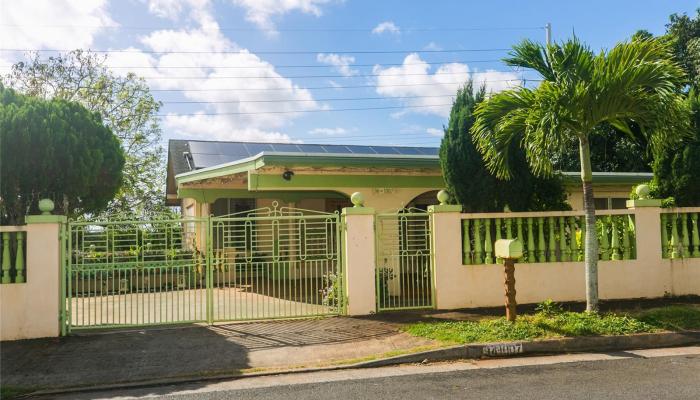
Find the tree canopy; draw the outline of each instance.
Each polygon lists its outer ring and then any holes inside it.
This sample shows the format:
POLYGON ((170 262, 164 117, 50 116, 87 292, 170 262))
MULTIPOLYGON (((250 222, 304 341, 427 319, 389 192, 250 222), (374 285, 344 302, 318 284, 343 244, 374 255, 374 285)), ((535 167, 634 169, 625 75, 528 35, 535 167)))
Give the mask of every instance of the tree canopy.
POLYGON ((107 66, 105 57, 86 51, 76 50, 57 56, 42 58, 37 54, 31 54, 29 61, 16 63, 5 79, 9 86, 24 94, 49 99, 62 99, 79 103, 91 111, 99 113, 106 126, 117 136, 125 155, 124 180, 115 197, 108 206, 105 212, 137 216, 151 216, 168 210, 164 203, 165 169, 164 151, 161 145, 161 131, 157 115, 161 105, 152 95, 146 82, 132 73, 121 75, 114 74, 107 66))
POLYGON ((0 182, 0 216, 4 224, 20 224, 27 212, 36 212, 38 200, 51 197, 56 206, 56 211, 68 215, 99 212, 104 209, 116 194, 122 183, 122 171, 125 160, 118 138, 103 124, 99 114, 91 112, 79 104, 63 100, 45 100, 19 94, 0 85, 0 182))
POLYGON ((485 97, 485 88, 474 89, 473 82, 469 81, 458 92, 452 108, 440 149, 440 161, 448 191, 453 195, 453 199, 467 210, 473 212, 487 212, 502 211, 507 206, 514 211, 558 210, 569 209, 563 185, 559 177, 541 178, 535 177, 530 170, 522 150, 516 149, 512 152, 514 169, 517 178, 510 181, 501 180, 488 171, 480 154, 473 142, 470 130, 475 120, 474 109, 485 97))
POLYGON ((618 44, 611 49, 597 54, 574 37, 562 43, 546 46, 527 40, 513 47, 509 57, 503 61, 510 66, 532 69, 542 75, 543 81, 536 87, 520 87, 495 94, 477 106, 476 117, 472 132, 488 168, 500 177, 513 178, 512 154, 514 145, 524 149, 528 163, 538 175, 551 175, 555 170, 554 157, 563 153, 574 143, 578 142, 586 226, 585 251, 587 310, 597 310, 598 302, 597 270, 598 244, 596 230, 590 142, 598 127, 606 123, 632 137, 640 133, 656 155, 689 133, 690 109, 677 90, 685 83, 684 70, 674 59, 670 46, 662 40, 641 38, 618 44))
MULTIPOLYGON (((656 156, 653 165, 654 176, 652 187, 654 196, 666 198, 672 197, 677 206, 695 206, 700 205, 700 53, 700 8, 695 17, 675 14, 671 16, 665 35, 658 38, 669 43, 677 60, 686 72, 685 84, 676 90, 685 98, 693 114, 690 120, 693 134, 685 138, 674 146, 669 146, 660 154, 656 156)), ((651 35, 638 32, 635 36, 642 36, 651 37, 651 35)))

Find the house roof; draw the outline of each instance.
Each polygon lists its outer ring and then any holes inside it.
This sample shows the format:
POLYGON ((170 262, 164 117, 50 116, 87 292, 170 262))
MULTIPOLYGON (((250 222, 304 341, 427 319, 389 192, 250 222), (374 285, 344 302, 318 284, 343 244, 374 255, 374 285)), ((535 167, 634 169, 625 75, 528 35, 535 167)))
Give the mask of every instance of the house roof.
POLYGON ((427 159, 438 160, 438 148, 432 147, 376 146, 346 145, 271 143, 207 141, 194 140, 170 140, 170 149, 169 154, 173 163, 173 171, 175 175, 197 170, 235 163, 259 156, 317 157, 326 157, 334 159, 356 159, 366 157, 373 158, 408 159, 427 159))
MULTIPOLYGON (((438 147, 369 146, 237 142, 188 140, 169 140, 167 193, 172 194, 176 193, 178 184, 229 175, 273 165, 343 166, 405 168, 423 168, 440 169, 438 147)), ((598 184, 621 185, 632 185, 647 181, 652 177, 652 173, 622 172, 593 172, 594 182, 598 184)), ((565 182, 572 185, 580 183, 580 172, 562 172, 565 182)))

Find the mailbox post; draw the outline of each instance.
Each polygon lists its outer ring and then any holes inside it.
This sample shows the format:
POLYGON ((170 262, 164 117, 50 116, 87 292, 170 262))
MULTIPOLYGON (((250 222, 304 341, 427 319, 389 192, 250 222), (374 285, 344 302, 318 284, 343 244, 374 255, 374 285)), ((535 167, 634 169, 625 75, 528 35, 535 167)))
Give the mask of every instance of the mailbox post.
POLYGON ((495 244, 495 256, 504 261, 504 268, 505 304, 506 310, 506 317, 509 322, 515 322, 517 315, 517 310, 515 282, 515 277, 514 273, 516 260, 522 257, 523 253, 522 243, 517 239, 498 239, 495 244))

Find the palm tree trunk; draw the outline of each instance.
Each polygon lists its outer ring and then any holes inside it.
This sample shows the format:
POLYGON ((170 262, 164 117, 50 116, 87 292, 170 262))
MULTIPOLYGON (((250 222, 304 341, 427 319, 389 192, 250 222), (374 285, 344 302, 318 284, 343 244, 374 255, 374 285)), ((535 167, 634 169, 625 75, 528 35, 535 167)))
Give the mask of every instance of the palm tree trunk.
POLYGON ((594 197, 592 182, 592 173, 589 143, 587 138, 580 138, 579 144, 580 152, 581 174, 583 189, 583 203, 586 229, 585 232, 585 247, 584 258, 586 278, 586 309, 589 313, 598 311, 598 270, 597 266, 598 258, 598 242, 596 224, 594 197))

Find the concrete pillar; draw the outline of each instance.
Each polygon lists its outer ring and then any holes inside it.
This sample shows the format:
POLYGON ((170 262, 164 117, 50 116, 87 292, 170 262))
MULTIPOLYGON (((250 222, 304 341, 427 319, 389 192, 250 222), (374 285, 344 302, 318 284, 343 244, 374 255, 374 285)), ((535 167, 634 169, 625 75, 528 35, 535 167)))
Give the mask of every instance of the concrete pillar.
POLYGON ((639 185, 636 190, 639 199, 627 201, 627 207, 634 212, 635 220, 636 251, 637 253, 636 260, 654 260, 654 262, 661 262, 663 253, 661 239, 661 228, 660 224, 661 206, 661 200, 648 198, 649 190, 648 185, 639 185))
MULTIPOLYGON (((462 304, 462 300, 465 296, 465 281, 456 278, 462 265, 462 240, 460 212, 462 207, 458 205, 442 204, 428 207, 431 220, 433 263, 433 272, 435 308, 440 309, 450 309, 459 308, 462 304)), ((439 200, 444 203, 443 199, 439 200)))
POLYGON ((65 221, 65 216, 47 215, 26 216, 26 283, 0 285, 0 340, 12 340, 59 336, 60 331, 59 318, 61 308, 60 301, 61 240, 60 235, 62 225, 65 221))
POLYGON ((375 263, 375 244, 374 229, 375 209, 361 206, 361 202, 357 206, 343 209, 342 214, 344 229, 343 249, 344 253, 345 287, 347 315, 366 315, 376 312, 375 263))

